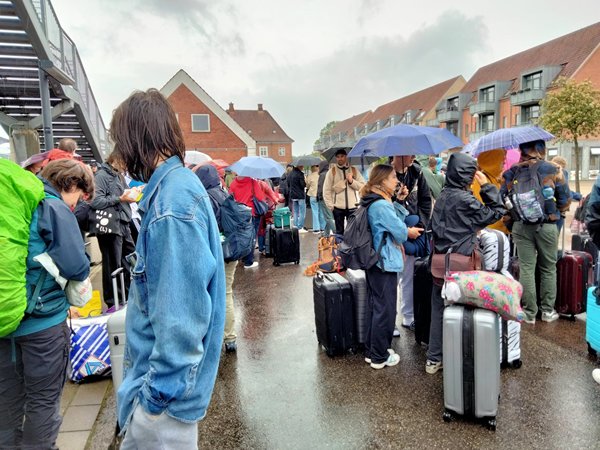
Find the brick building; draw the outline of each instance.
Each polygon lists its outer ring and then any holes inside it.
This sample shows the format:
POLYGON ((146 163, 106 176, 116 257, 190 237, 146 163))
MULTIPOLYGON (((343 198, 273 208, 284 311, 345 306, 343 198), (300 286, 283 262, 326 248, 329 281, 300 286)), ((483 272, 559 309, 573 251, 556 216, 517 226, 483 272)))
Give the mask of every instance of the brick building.
MULTIPOLYGON (((221 159, 231 164, 244 156, 260 155, 269 156, 279 161, 286 162, 291 161, 292 141, 268 112, 260 105, 257 111, 236 111, 232 114, 222 108, 184 70, 180 70, 161 88, 161 93, 166 96, 176 112, 183 134, 187 150, 195 150, 203 152, 215 159, 221 159)), ((232 103, 229 110, 233 110, 232 103)))
POLYGON ((373 111, 367 111, 338 122, 328 135, 321 138, 315 146, 315 150, 323 150, 332 146, 351 146, 361 137, 384 128, 402 123, 418 125, 425 125, 436 119, 436 105, 444 98, 458 93, 464 86, 465 80, 462 76, 458 76, 380 106, 373 111))

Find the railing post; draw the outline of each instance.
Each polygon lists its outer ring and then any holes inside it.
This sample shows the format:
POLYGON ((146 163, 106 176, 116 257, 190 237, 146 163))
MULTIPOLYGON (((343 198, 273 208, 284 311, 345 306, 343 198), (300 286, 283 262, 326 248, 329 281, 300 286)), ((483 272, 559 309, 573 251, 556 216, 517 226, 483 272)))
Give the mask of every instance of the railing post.
POLYGON ((48 76, 44 70, 40 67, 38 68, 39 76, 40 94, 42 110, 43 125, 44 143, 45 151, 50 151, 53 147, 53 138, 52 121, 49 86, 48 76))

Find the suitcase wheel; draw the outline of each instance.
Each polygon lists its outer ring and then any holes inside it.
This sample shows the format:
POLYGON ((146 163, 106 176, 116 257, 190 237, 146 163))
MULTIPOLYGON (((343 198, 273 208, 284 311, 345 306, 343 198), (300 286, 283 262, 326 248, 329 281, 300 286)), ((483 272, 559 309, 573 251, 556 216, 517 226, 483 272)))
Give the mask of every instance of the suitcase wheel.
POLYGON ((275 266, 280 266, 280 264, 278 262, 274 261, 273 264, 275 266))
POLYGON ((298 259, 296 262, 295 260, 295 265, 298 265, 300 261, 298 259))
POLYGON ((445 410, 442 416, 442 417, 445 423, 446 421, 447 423, 452 421, 454 417, 452 413, 448 410, 445 410))
POLYGON ((591 356, 596 357, 597 355, 597 351, 591 346, 589 342, 587 343, 588 349, 588 354, 591 356))
POLYGON ((486 422, 486 427, 487 429, 492 431, 496 431, 496 426, 497 424, 496 419, 494 416, 493 418, 489 418, 486 422))
POLYGON ((515 369, 519 369, 522 365, 522 361, 520 359, 516 359, 511 363, 511 367, 515 369))

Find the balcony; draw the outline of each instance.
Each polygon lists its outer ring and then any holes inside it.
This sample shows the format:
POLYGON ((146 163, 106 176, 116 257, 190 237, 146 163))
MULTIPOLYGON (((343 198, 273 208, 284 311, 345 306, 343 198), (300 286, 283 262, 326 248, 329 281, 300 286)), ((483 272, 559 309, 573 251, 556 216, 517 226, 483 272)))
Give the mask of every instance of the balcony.
POLYGON ((426 126, 431 127, 439 127, 440 123, 440 121, 436 118, 425 121, 427 122, 426 123, 426 126))
POLYGON ((496 110, 497 102, 482 101, 484 102, 480 102, 472 104, 469 109, 471 115, 478 114, 494 113, 496 110))
POLYGON ((450 109, 446 110, 443 110, 438 112, 437 119, 438 119, 440 123, 452 122, 456 122, 460 120, 460 118, 461 112, 456 109, 450 109))
POLYGON ((495 131, 492 129, 488 129, 490 130, 483 130, 472 133, 469 134, 469 141, 472 142, 480 138, 493 131, 495 131))
POLYGON ((541 100, 544 98, 545 90, 541 89, 525 89, 511 94, 511 105, 516 106, 521 106, 533 104, 537 104, 541 100))

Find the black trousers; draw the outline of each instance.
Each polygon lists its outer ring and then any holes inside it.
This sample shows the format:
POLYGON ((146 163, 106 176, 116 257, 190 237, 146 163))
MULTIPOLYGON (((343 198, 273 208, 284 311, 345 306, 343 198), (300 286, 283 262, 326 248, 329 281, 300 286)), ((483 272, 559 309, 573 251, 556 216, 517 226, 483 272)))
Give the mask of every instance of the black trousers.
MULTIPOLYGON (((114 306, 115 302, 115 294, 113 290, 111 275, 117 268, 123 267, 124 271, 125 287, 125 298, 127 298, 130 281, 130 268, 128 263, 124 258, 135 251, 135 245, 132 239, 131 232, 128 224, 122 224, 121 229, 122 235, 111 234, 99 235, 97 237, 102 256, 102 268, 103 296, 105 304, 109 307, 114 306)), ((120 288, 120 282, 118 282, 118 299, 121 295, 120 288)))
POLYGON ((387 350, 391 347, 396 316, 398 274, 395 272, 384 272, 375 265, 366 271, 366 277, 368 292, 368 310, 367 321, 368 325, 365 346, 365 356, 371 358, 373 363, 381 363, 387 360, 389 355, 387 350))
POLYGON ((345 224, 345 220, 352 214, 356 211, 356 208, 348 209, 341 209, 334 207, 333 212, 334 219, 336 228, 336 234, 343 235, 344 231, 345 224))

